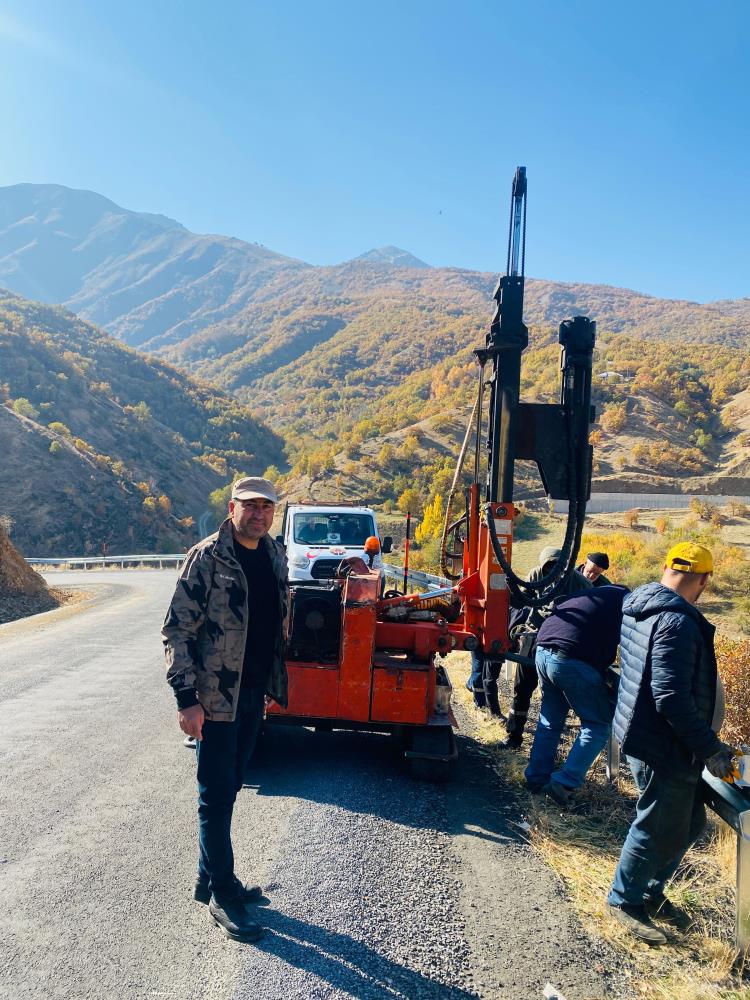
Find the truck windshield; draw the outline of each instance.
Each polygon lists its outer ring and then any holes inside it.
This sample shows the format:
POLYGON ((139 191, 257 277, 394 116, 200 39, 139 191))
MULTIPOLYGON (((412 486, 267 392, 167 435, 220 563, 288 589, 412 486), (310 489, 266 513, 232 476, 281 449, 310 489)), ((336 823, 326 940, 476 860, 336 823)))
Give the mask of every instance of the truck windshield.
POLYGON ((306 512, 295 514, 293 519, 294 533, 294 541, 302 544, 328 546, 333 544, 362 547, 367 538, 376 534, 372 516, 365 514, 343 513, 306 512))

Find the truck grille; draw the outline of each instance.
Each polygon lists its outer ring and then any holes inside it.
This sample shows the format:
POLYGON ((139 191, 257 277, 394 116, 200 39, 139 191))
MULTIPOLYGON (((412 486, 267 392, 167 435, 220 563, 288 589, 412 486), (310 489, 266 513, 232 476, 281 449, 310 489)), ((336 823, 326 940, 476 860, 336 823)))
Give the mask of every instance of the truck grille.
POLYGON ((337 568, 342 559, 318 559, 313 564, 311 568, 311 575, 313 579, 334 579, 337 568))

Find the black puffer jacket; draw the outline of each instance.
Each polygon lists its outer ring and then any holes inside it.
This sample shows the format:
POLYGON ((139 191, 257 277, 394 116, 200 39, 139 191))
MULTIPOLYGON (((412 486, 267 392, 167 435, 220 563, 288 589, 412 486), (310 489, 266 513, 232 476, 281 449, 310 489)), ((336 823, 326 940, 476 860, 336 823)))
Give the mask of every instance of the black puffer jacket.
POLYGON ((651 583, 637 589, 624 600, 620 650, 621 678, 613 726, 614 733, 624 752, 656 768, 667 769, 673 774, 695 773, 706 759, 721 748, 719 740, 710 727, 716 698, 717 669, 714 648, 714 628, 697 609, 673 591, 659 583, 651 583))

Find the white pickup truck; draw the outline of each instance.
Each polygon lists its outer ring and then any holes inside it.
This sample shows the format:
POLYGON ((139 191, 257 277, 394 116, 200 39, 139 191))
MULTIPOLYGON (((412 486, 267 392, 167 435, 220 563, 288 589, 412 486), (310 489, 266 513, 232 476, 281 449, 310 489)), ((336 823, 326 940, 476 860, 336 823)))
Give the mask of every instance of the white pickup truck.
MULTIPOLYGON (((292 583, 327 581, 332 579, 341 560, 351 556, 358 556, 367 561, 365 542, 371 536, 379 537, 374 510, 365 506, 342 504, 290 503, 285 507, 279 540, 286 546, 289 568, 289 578, 292 583)), ((374 556, 373 567, 383 572, 382 554, 390 553, 393 539, 387 536, 380 541, 381 552, 374 556)))

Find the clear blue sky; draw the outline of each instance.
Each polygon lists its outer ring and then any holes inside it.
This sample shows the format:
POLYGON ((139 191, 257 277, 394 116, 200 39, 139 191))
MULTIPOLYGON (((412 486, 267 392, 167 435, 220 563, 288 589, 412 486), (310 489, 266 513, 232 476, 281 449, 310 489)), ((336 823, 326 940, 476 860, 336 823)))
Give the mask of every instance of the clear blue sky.
POLYGON ((192 230, 233 235, 313 263, 337 263, 378 245, 396 244, 435 264, 499 271, 504 263, 509 192, 514 167, 523 162, 529 175, 528 275, 551 279, 605 283, 698 301, 750 295, 750 141, 750 4, 745 0, 623 2, 434 0, 287 0, 283 2, 179 0, 64 0, 8 0, 0 5, 0 118, 3 142, 0 183, 53 182, 98 191, 127 208, 171 215, 192 230))

